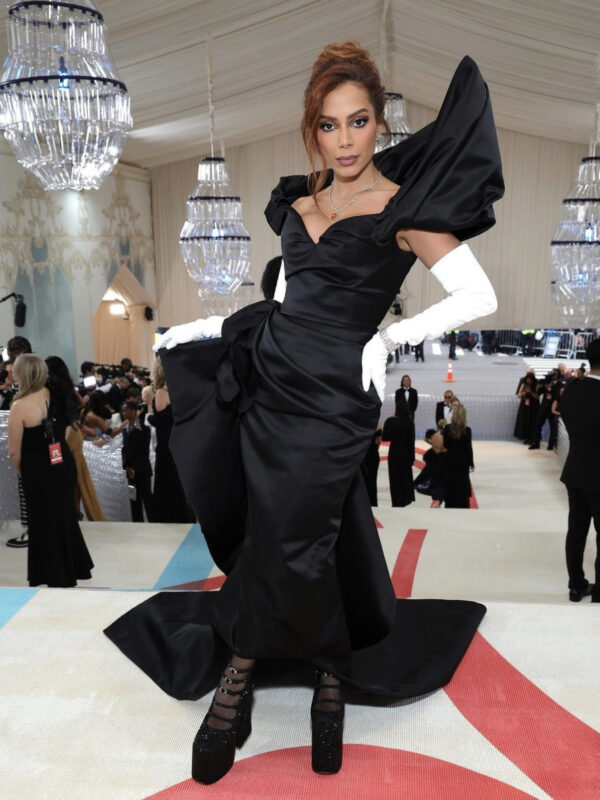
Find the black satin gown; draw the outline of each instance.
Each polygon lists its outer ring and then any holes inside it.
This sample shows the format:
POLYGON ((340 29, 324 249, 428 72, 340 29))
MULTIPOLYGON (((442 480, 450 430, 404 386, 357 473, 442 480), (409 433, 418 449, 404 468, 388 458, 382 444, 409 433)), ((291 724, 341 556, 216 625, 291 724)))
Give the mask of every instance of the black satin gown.
POLYGON ((66 426, 66 420, 54 426, 62 453, 62 463, 51 465, 45 427, 41 425, 24 429, 21 450, 21 478, 27 506, 29 539, 27 570, 29 586, 46 585, 50 587, 71 587, 76 585, 78 580, 90 579, 93 563, 85 543, 79 524, 75 507, 75 492, 77 473, 75 461, 62 433, 66 426))
POLYGON ((361 350, 375 332, 416 257, 398 248, 395 235, 401 227, 453 232, 461 239, 483 232, 495 222, 491 204, 503 194, 500 159, 487 88, 473 60, 465 58, 455 74, 437 121, 376 158, 382 173, 402 186, 382 212, 339 219, 315 243, 291 203, 309 193, 305 175, 282 178, 265 212, 271 227, 280 234, 287 281, 285 302, 265 301, 246 307, 225 321, 221 339, 190 343, 161 353, 175 418, 171 444, 182 482, 214 559, 228 576, 220 592, 160 593, 129 612, 107 628, 106 634, 165 691, 177 698, 197 698, 213 688, 229 651, 257 659, 292 659, 331 670, 352 685, 387 696, 412 697, 440 687, 451 678, 486 609, 469 601, 396 601, 360 469, 380 416, 380 402, 374 387, 362 390, 361 350))

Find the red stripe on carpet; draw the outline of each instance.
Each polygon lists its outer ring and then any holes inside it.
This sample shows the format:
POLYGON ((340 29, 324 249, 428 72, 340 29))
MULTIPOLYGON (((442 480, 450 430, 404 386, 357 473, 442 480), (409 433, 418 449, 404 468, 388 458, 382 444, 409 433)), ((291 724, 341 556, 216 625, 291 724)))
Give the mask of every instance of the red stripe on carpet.
MULTIPOLYGON (((419 447, 415 447, 415 452, 421 455, 423 455, 426 451, 426 450, 419 447)), ((382 445, 389 447, 390 443, 389 441, 382 441, 382 445)))
POLYGON ((383 529, 384 527, 382 523, 375 517, 374 518, 375 524, 377 529, 383 529))
POLYGON ((500 751, 555 800, 596 800, 600 795, 600 734, 573 715, 549 697, 505 659, 481 634, 477 633, 445 691, 465 718, 500 751))
POLYGON ((409 529, 406 535, 398 554, 391 578, 395 593, 397 598, 407 598, 411 596, 414 578, 423 542, 427 533, 427 529, 409 529))
POLYGON ((209 591, 221 588, 227 576, 221 575, 181 584, 165 587, 161 587, 161 591, 168 590, 182 590, 209 591))
MULTIPOLYGON (((222 779, 213 785, 202 785, 190 779, 152 795, 148 800, 197 800, 202 797, 211 800, 300 800, 400 800, 434 800, 533 800, 533 796, 503 782, 475 771, 434 757, 392 748, 357 744, 345 744, 343 769, 336 775, 318 775, 311 770, 311 748, 307 746, 275 750, 239 759, 222 779)), ((282 715, 281 725, 291 725, 282 715)))
POLYGON ((470 482, 471 488, 471 495, 469 499, 469 508, 473 509, 477 509, 479 508, 474 491, 472 484, 470 482))

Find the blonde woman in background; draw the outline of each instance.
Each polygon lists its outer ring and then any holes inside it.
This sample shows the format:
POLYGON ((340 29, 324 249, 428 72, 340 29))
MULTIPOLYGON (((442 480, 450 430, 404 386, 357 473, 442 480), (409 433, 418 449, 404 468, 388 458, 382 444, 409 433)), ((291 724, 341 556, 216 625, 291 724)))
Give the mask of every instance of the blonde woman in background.
POLYGON ((58 385, 51 390, 47 387, 48 371, 46 363, 36 355, 22 353, 15 362, 13 372, 19 388, 9 414, 8 431, 9 454, 13 467, 21 476, 27 505, 29 525, 29 542, 27 575, 30 586, 45 584, 52 587, 68 587, 76 585, 78 579, 91 579, 92 561, 84 541, 77 519, 73 499, 77 477, 75 462, 66 441, 70 423, 70 404, 58 385))
POLYGON ((458 402, 453 404, 451 421, 443 429, 444 445, 447 451, 447 462, 448 472, 445 503, 446 508, 470 508, 471 487, 468 473, 474 469, 471 429, 467 424, 467 416, 465 406, 458 402))

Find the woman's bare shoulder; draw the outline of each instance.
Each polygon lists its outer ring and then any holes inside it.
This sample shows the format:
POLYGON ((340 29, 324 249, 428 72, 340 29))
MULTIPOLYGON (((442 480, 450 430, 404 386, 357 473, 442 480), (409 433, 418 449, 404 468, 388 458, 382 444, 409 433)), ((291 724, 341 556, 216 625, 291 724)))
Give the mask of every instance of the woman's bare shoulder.
POLYGON ((400 185, 392 181, 384 176, 383 175, 378 184, 377 189, 385 192, 392 196, 398 192, 401 187, 400 185))
POLYGON ((315 201, 312 195, 298 197, 291 205, 299 214, 303 216, 315 210, 315 201))

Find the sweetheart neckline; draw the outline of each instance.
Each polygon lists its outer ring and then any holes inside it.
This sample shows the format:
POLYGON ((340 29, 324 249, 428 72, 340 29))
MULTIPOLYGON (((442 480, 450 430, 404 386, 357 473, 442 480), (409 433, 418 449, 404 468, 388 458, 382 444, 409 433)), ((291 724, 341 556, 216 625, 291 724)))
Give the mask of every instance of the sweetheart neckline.
POLYGON ((398 194, 401 190, 401 185, 396 192, 389 198, 384 207, 380 212, 373 212, 362 214, 356 214, 336 220, 326 227, 317 240, 313 239, 307 228, 302 214, 290 203, 289 207, 297 215, 301 222, 305 233, 307 237, 315 247, 319 245, 322 239, 331 228, 335 227, 338 223, 364 217, 378 217, 386 212, 391 202, 398 194))

